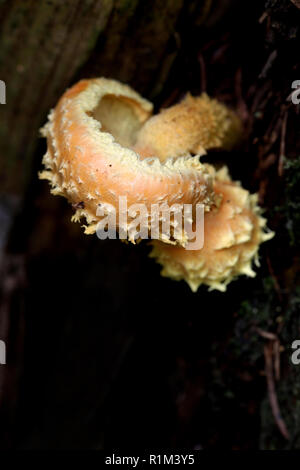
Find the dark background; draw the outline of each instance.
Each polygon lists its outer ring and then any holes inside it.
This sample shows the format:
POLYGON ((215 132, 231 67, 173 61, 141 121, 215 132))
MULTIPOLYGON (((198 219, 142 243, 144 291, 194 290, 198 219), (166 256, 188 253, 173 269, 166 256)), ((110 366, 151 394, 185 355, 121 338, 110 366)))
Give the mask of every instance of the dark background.
POLYGON ((115 447, 233 449, 300 449, 300 368, 291 364, 291 342, 300 338, 299 307, 300 303, 299 270, 300 198, 299 107, 289 100, 293 80, 300 79, 299 60, 299 37, 300 13, 298 0, 239 1, 221 0, 204 1, 114 0, 57 1, 1 0, 0 5, 0 78, 7 84, 7 105, 0 105, 0 225, 1 271, 0 338, 7 343, 7 364, 0 366, 0 446, 5 449, 99 449, 115 447), (270 228, 276 231, 276 237, 261 247, 261 265, 255 279, 240 278, 229 285, 226 293, 208 292, 204 286, 194 295, 185 283, 161 278, 159 266, 146 256, 150 250, 146 243, 135 246, 112 240, 100 241, 94 236, 85 236, 79 224, 70 223, 72 209, 65 199, 51 196, 47 182, 37 180, 46 143, 38 137, 38 130, 64 90, 81 77, 106 76, 128 83, 154 103, 157 110, 175 103, 188 91, 195 95, 205 91, 236 109, 244 123, 244 139, 239 149, 229 153, 212 151, 205 159, 216 164, 227 163, 234 179, 240 179, 244 187, 258 193, 270 228), (274 396, 282 414, 274 416, 274 396))

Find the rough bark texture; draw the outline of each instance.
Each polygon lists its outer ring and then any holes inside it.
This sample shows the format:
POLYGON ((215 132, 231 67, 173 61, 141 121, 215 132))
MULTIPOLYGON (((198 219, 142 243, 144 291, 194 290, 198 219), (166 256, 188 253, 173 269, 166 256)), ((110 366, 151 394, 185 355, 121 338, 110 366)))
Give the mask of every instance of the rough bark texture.
POLYGON ((0 339, 5 339, 8 347, 8 364, 0 367, 1 445, 7 448, 95 448, 137 445, 145 446, 257 449, 300 448, 300 385, 298 368, 290 363, 292 340, 300 338, 299 309, 300 164, 299 107, 288 100, 293 80, 299 79, 299 9, 296 1, 269 0, 264 3, 231 1, 138 0, 30 1, 7 0, 0 2, 0 78, 7 83, 7 105, 0 105, 1 207, 1 298, 0 339), (232 283, 226 294, 207 292, 204 288, 194 295, 182 284, 159 278, 159 268, 147 257, 148 247, 127 245, 112 240, 103 242, 83 234, 80 226, 70 223, 71 209, 63 199, 52 197, 46 184, 36 179, 45 144, 37 138, 39 128, 65 88, 81 77, 108 76, 127 82, 153 101, 157 107, 171 105, 189 91, 195 94, 205 91, 236 108, 244 123, 246 136, 239 150, 231 153, 211 152, 207 158, 217 164, 227 163, 234 178, 252 191, 258 191, 271 228, 276 231, 276 238, 261 250, 262 265, 255 280, 241 279, 232 283))

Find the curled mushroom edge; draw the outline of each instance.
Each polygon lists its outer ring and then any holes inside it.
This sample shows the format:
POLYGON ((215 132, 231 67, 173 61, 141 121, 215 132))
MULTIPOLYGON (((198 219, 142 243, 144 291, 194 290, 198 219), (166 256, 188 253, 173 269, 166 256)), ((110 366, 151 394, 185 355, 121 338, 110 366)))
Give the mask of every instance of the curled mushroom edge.
MULTIPOLYGON (((211 176, 202 163, 199 156, 184 155, 179 158, 170 158, 162 163, 156 156, 144 159, 134 150, 135 136, 144 123, 151 115, 152 105, 129 87, 113 80, 101 78, 81 81, 65 92, 55 108, 50 112, 47 123, 41 130, 43 136, 47 138, 47 151, 43 159, 45 170, 40 173, 40 178, 49 180, 52 186, 52 193, 64 196, 75 206, 83 201, 84 207, 76 210, 73 220, 78 221, 85 217, 87 225, 84 233, 95 233, 98 221, 97 208, 99 204, 112 205, 118 214, 118 199, 120 195, 127 197, 128 205, 135 203, 144 203, 149 210, 152 204, 166 204, 170 207, 174 204, 192 204, 203 203, 208 211, 214 203, 211 176)), ((177 243, 184 245, 188 236, 184 232, 176 239, 177 243)), ((145 226, 140 228, 150 228, 150 220, 144 220, 145 226)), ((128 226, 118 227, 126 231, 128 226)), ((167 241, 163 233, 162 240, 167 241)), ((136 242, 133 236, 130 241, 136 242)))

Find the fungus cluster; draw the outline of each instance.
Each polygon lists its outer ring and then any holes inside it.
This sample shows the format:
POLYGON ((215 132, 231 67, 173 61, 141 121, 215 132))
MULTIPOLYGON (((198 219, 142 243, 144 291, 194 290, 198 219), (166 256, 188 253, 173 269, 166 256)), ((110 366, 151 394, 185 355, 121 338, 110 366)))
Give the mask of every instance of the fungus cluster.
MULTIPOLYGON (((53 194, 65 196, 75 209, 72 221, 85 220, 85 233, 94 233, 100 220, 97 209, 105 206, 108 217, 112 209, 118 213, 120 197, 126 196, 128 204, 144 204, 151 214, 151 207, 165 204, 174 208, 170 222, 171 230, 165 231, 163 214, 159 213, 159 233, 156 240, 152 240, 153 249, 151 255, 163 266, 162 275, 178 280, 184 279, 195 292, 202 283, 213 289, 225 290, 227 284, 239 274, 254 276, 252 261, 258 262, 258 249, 261 242, 271 238, 274 234, 266 230, 266 223, 257 204, 257 195, 251 195, 238 183, 231 180, 226 167, 217 171, 210 165, 201 163, 200 158, 210 148, 230 149, 239 141, 242 131, 241 124, 235 113, 222 104, 204 94, 195 98, 189 95, 180 103, 152 116, 152 104, 129 87, 116 81, 101 78, 81 81, 65 92, 54 109, 50 112, 47 124, 42 128, 42 135, 47 138, 47 151, 43 158, 44 169, 40 174, 40 178, 50 180, 53 194), (189 234, 184 228, 176 230, 176 210, 182 214, 181 208, 188 204, 194 208, 201 203, 204 208, 204 247, 198 250, 188 250, 189 234)), ((133 216, 128 213, 128 217, 119 217, 117 230, 129 233, 129 241, 135 243, 142 230, 150 231, 153 221, 149 215, 140 219, 139 230, 134 233, 128 229, 133 216)))

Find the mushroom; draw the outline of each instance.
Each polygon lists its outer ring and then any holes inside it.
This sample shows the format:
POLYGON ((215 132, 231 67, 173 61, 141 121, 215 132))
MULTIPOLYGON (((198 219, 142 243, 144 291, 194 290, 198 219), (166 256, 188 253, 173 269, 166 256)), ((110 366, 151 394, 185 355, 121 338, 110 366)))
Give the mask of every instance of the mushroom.
POLYGON ((254 278, 255 274, 252 268, 252 262, 259 266, 258 254, 259 244, 274 237, 274 233, 266 228, 266 219, 262 217, 261 210, 257 204, 258 197, 242 188, 239 182, 232 181, 228 173, 227 166, 218 171, 209 165, 209 170, 214 177, 214 191, 219 197, 219 205, 209 212, 204 214, 204 246, 198 250, 189 250, 181 247, 169 246, 158 241, 152 241, 153 249, 150 256, 155 258, 163 267, 161 274, 175 280, 185 280, 193 292, 197 291, 198 287, 202 284, 209 286, 210 290, 214 289, 225 291, 228 284, 239 275, 244 274, 254 278))
POLYGON ((214 99, 209 98, 204 92, 200 97, 192 97, 189 93, 184 100, 177 104, 161 111, 161 112, 147 120, 138 133, 135 148, 142 156, 158 156, 162 162, 171 157, 178 157, 189 153, 202 155, 208 149, 215 148, 230 149, 237 144, 240 139, 242 128, 240 120, 234 112, 221 103, 214 99))
MULTIPOLYGON (((72 220, 79 221, 83 216, 86 220, 85 233, 94 233, 101 217, 96 214, 100 204, 110 213, 112 206, 119 214, 119 196, 126 196, 128 204, 143 203, 150 210, 152 204, 181 205, 203 203, 208 211, 214 203, 214 195, 212 189, 212 178, 197 156, 184 155, 176 159, 169 159, 163 162, 156 158, 142 158, 134 149, 137 137, 143 126, 152 113, 152 104, 129 87, 116 81, 103 78, 82 80, 66 91, 48 117, 48 121, 41 131, 43 136, 47 138, 47 151, 43 159, 45 170, 40 173, 40 178, 49 180, 52 186, 52 194, 65 196, 76 210, 72 220)), ((183 245, 187 242, 187 235, 184 231, 176 234, 176 242, 183 245)), ((118 229, 126 231, 130 221, 119 218, 118 229)), ((149 229, 151 222, 150 217, 142 219, 140 230, 144 228, 149 229)), ((171 241, 171 234, 160 233, 160 239, 166 242, 171 241)), ((129 240, 135 243, 136 233, 130 233, 129 240)))
MULTIPOLYGON (((266 229, 266 222, 257 203, 257 194, 252 195, 237 182, 231 180, 226 167, 217 171, 210 165, 200 163, 200 157, 208 149, 217 147, 231 149, 240 139, 242 127, 238 117, 224 105, 204 94, 195 98, 189 95, 180 103, 152 117, 152 104, 126 85, 113 80, 101 78, 81 81, 65 92, 53 111, 49 115, 49 119, 41 134, 47 138, 47 151, 43 159, 45 170, 40 173, 40 178, 49 180, 52 186, 52 193, 65 196, 76 211, 72 220, 86 219, 85 233, 94 233, 101 218, 98 213, 99 205, 104 207, 109 216, 113 208, 120 215, 119 198, 126 196, 128 204, 144 204, 150 212, 153 205, 176 206, 171 223, 173 231, 164 231, 163 214, 159 215, 160 229, 158 239, 151 242, 153 246, 151 255, 163 266, 162 275, 178 280, 184 279, 195 292, 202 283, 208 285, 210 289, 225 291, 228 283, 242 273, 252 277, 256 274, 252 268, 253 261, 258 265, 258 250, 261 243, 273 237, 274 233, 266 229), (200 249, 189 249, 191 232, 184 229, 176 231, 176 210, 182 217, 184 204, 193 208, 189 216, 195 233, 202 228, 197 226, 197 208, 200 203, 204 208, 204 246, 200 249)), ((118 217, 118 230, 128 232, 128 239, 134 243, 142 230, 151 231, 152 216, 147 215, 140 219, 140 228, 127 231, 133 216, 127 213, 125 218, 118 217)))

